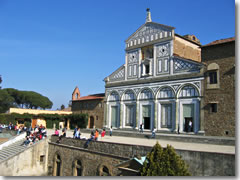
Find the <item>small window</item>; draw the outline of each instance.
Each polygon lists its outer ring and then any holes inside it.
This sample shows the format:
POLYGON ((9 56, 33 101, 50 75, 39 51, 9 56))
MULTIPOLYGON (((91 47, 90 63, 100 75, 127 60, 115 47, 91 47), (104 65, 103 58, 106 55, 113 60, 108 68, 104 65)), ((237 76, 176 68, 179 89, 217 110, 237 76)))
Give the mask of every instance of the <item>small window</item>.
POLYGON ((145 66, 145 74, 149 74, 150 70, 149 69, 149 64, 148 64, 146 65, 145 66))
POLYGON ((210 82, 209 80, 210 84, 217 84, 217 72, 215 71, 211 71, 213 72, 209 72, 209 76, 210 82))
POLYGON ((217 111, 217 103, 211 103, 210 106, 210 110, 212 113, 216 113, 217 111))
POLYGON ((96 116, 96 120, 98 120, 98 116, 96 116))
POLYGON ((42 155, 40 157, 40 162, 44 162, 44 157, 46 156, 42 155))

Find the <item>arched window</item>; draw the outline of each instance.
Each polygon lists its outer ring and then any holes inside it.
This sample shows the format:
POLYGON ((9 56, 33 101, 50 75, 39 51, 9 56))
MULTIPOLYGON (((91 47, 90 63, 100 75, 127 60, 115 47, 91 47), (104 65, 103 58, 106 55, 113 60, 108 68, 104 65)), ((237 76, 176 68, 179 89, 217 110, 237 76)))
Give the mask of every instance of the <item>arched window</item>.
POLYGON ((219 88, 220 83, 219 80, 220 82, 219 73, 219 65, 215 63, 212 63, 208 65, 207 70, 207 87, 208 89, 215 88, 219 88))
POLYGON ((118 93, 114 91, 114 92, 111 93, 109 97, 109 101, 119 101, 119 94, 118 93))
POLYGON ((53 175, 56 176, 60 176, 61 174, 61 167, 62 163, 61 165, 61 159, 60 155, 56 154, 58 155, 55 155, 54 164, 54 170, 53 175))
POLYGON ((183 87, 179 95, 179 97, 195 97, 199 96, 199 94, 196 88, 190 85, 186 85, 188 86, 183 87))
POLYGON ((82 170, 83 172, 82 164, 80 160, 76 160, 74 163, 74 172, 73 170, 74 174, 72 175, 77 176, 82 176, 82 170))
POLYGON ((100 169, 100 171, 99 175, 102 176, 111 176, 111 175, 108 168, 106 166, 102 166, 100 169))
POLYGON ((167 87, 163 88, 162 88, 159 93, 158 96, 158 98, 173 98, 174 97, 174 93, 171 88, 167 87))
POLYGON ((140 100, 144 100, 153 99, 153 95, 151 91, 152 90, 146 89, 145 89, 141 92, 140 96, 140 100))
POLYGON ((123 98, 123 100, 135 100, 135 96, 132 90, 129 90, 125 92, 123 98))

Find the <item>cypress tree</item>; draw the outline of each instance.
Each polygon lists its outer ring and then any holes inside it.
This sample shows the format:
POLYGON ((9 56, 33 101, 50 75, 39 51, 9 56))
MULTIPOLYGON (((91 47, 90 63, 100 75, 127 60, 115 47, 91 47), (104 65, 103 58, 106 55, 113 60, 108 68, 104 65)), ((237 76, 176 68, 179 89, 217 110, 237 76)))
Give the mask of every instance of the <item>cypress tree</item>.
POLYGON ((143 167, 140 170, 141 177, 142 176, 188 176, 191 174, 188 172, 188 168, 184 161, 181 158, 175 151, 174 148, 169 145, 164 149, 161 146, 158 142, 157 142, 150 153, 148 153, 145 162, 143 163, 143 167))

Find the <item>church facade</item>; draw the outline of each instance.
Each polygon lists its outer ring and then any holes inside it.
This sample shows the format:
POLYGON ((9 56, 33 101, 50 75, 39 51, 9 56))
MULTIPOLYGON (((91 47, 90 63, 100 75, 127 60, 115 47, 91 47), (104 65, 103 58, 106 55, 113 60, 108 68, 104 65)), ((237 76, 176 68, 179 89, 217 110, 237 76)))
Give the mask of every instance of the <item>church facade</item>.
POLYGON ((175 33, 174 27, 164 25, 152 22, 150 12, 148 8, 146 22, 125 41, 126 45, 125 53, 125 63, 105 79, 105 94, 104 123, 105 127, 110 127, 122 129, 139 129, 140 124, 144 124, 144 129, 149 131, 155 128, 159 131, 174 132, 186 132, 190 131, 196 133, 204 133, 203 130, 204 123, 202 119, 200 110, 203 105, 203 84, 204 76, 203 72, 204 66, 201 62, 201 46, 199 40, 193 35, 181 36, 175 33), (188 128, 191 120, 192 127, 188 128))

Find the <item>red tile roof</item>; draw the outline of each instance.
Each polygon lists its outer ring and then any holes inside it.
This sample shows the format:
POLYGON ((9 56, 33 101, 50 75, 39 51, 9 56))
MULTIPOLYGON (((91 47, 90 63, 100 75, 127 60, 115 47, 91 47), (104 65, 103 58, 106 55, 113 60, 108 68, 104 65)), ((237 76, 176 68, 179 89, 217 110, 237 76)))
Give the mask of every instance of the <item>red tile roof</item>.
POLYGON ((104 97, 94 96, 85 96, 81 97, 78 99, 74 101, 88 100, 102 99, 104 99, 104 97))
POLYGON ((225 43, 235 41, 235 37, 231 37, 231 38, 222 39, 218 40, 216 40, 210 43, 203 46, 202 47, 214 45, 225 43))

